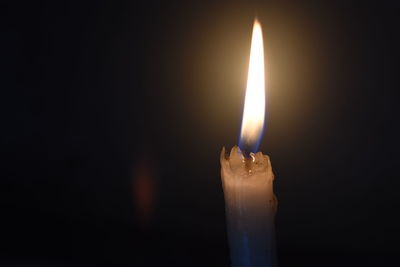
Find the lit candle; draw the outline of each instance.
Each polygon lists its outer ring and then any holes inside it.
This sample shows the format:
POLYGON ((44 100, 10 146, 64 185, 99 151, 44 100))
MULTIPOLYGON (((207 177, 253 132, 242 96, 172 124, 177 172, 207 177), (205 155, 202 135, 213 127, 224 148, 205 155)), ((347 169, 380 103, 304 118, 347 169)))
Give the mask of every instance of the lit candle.
POLYGON ((269 157, 260 152, 256 152, 261 139, 264 127, 265 107, 265 89, 264 66, 263 37, 260 23, 255 19, 251 44, 250 59, 246 92, 239 147, 233 147, 229 156, 225 156, 225 147, 221 154, 221 172, 225 201, 231 263, 233 267, 255 267, 259 266, 268 267, 276 265, 274 229, 274 217, 277 206, 277 202, 273 192, 273 181, 274 177, 269 157))

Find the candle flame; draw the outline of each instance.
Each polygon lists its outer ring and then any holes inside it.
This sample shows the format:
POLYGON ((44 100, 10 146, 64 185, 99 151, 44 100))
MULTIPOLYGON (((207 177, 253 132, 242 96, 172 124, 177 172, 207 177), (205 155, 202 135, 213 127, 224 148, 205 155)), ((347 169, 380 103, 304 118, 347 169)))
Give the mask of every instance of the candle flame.
POLYGON ((255 19, 253 29, 251 44, 249 67, 247 84, 244 107, 239 145, 243 151, 252 152, 256 152, 262 136, 264 126, 265 108, 265 85, 264 62, 263 39, 261 25, 257 19, 255 19))

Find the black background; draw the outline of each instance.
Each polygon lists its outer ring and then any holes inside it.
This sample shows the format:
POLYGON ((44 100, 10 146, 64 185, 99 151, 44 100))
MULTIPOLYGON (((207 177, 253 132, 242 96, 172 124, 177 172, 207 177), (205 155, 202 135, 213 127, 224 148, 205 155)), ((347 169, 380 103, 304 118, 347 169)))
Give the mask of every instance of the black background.
POLYGON ((231 147, 237 143, 244 97, 253 18, 257 15, 263 26, 267 69, 268 103, 267 108, 268 126, 260 150, 270 155, 276 178, 275 191, 280 203, 276 220, 279 266, 397 266, 399 249, 399 162, 399 70, 398 15, 400 10, 394 2, 311 1, 207 2, 203 1, 171 2, 100 1, 79 3, 55 1, 3 2, 1 49, 1 87, 2 140, 0 264, 124 264, 132 266, 229 266, 223 195, 219 174, 219 154, 222 146, 231 147))

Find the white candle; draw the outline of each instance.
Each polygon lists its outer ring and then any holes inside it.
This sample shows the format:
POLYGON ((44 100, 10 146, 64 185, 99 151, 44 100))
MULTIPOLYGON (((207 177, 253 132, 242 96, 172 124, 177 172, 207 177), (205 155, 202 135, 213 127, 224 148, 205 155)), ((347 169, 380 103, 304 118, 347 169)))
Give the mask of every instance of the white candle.
POLYGON ((273 181, 274 177, 269 157, 259 152, 251 155, 250 159, 245 158, 237 147, 232 148, 229 158, 225 156, 225 149, 222 150, 221 157, 221 172, 225 201, 229 243, 232 267, 247 266, 261 266, 265 267, 274 266, 276 261, 275 256, 274 223, 274 216, 276 211, 277 203, 273 191, 273 181))
POLYGON ((274 223, 274 217, 277 206, 277 202, 273 192, 273 181, 274 177, 269 157, 259 152, 255 153, 261 138, 264 126, 265 104, 265 87, 263 41, 262 32, 260 23, 256 20, 253 29, 248 77, 240 141, 241 147, 246 150, 244 154, 237 146, 233 147, 229 156, 225 156, 225 147, 221 153, 221 174, 225 200, 231 262, 233 267, 268 267, 276 265, 274 223))

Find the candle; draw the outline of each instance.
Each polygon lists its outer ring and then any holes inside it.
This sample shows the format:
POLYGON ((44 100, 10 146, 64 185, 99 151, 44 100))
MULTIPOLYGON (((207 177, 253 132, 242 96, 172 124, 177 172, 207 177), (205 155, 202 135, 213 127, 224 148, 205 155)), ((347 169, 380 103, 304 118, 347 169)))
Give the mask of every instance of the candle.
POLYGON ((221 164, 221 173, 226 209, 226 215, 231 263, 233 267, 255 267, 260 266, 267 267, 276 266, 274 230, 274 217, 276 210, 277 202, 273 192, 273 181, 274 177, 269 157, 257 151, 264 127, 265 103, 265 87, 263 41, 261 26, 259 22, 255 19, 253 30, 251 45, 249 69, 241 131, 239 144, 240 148, 236 146, 231 149, 229 156, 225 155, 225 148, 222 149, 220 160, 221 164))

